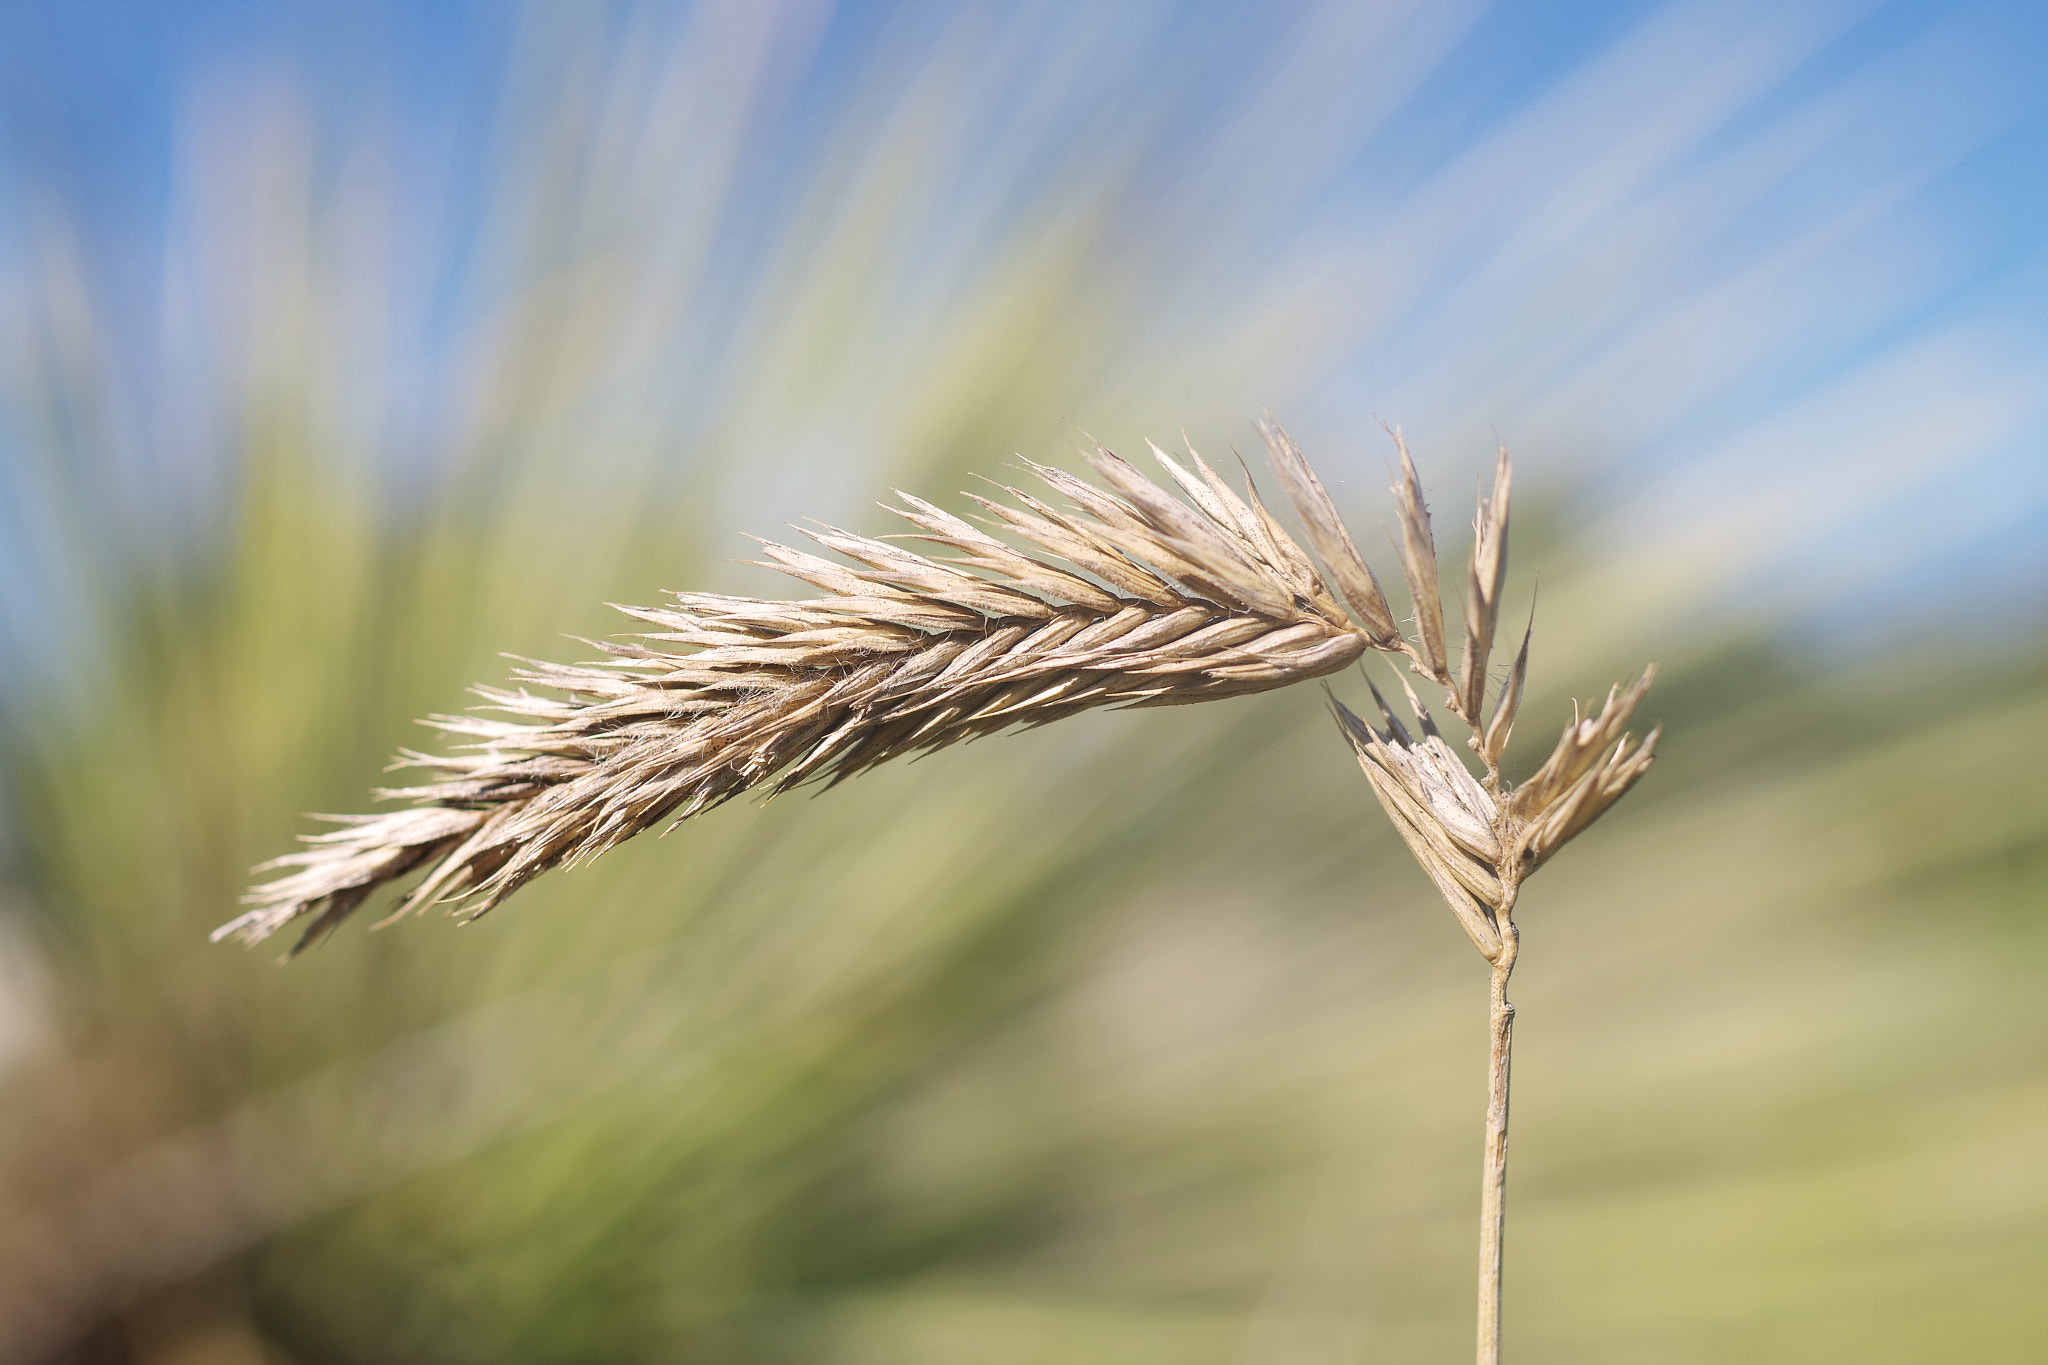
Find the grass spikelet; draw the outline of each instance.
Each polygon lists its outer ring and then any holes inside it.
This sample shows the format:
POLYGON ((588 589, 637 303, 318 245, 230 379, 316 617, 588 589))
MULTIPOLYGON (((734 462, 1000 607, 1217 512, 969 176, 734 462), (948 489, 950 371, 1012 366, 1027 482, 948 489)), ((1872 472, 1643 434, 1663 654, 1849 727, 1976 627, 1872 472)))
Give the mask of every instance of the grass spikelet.
POLYGON ((1401 637, 1390 608, 1373 573, 1365 563, 1326 490, 1295 442, 1268 412, 1258 426, 1281 482, 1302 518, 1312 543, 1337 583, 1357 620, 1365 627, 1375 647, 1385 649, 1401 648, 1401 637))
POLYGON ((1467 579, 1465 614, 1467 636, 1459 676, 1459 694, 1463 714, 1476 717, 1483 711, 1487 664, 1495 634, 1506 567, 1512 466, 1504 446, 1497 449, 1496 470, 1491 493, 1480 500, 1467 579))
POLYGON ((1419 649, 1418 670, 1433 680, 1448 683, 1448 657, 1436 554, 1430 520, 1417 472, 1399 430, 1394 435, 1401 462, 1401 478, 1393 485, 1402 533, 1400 544, 1403 572, 1410 592, 1419 649))

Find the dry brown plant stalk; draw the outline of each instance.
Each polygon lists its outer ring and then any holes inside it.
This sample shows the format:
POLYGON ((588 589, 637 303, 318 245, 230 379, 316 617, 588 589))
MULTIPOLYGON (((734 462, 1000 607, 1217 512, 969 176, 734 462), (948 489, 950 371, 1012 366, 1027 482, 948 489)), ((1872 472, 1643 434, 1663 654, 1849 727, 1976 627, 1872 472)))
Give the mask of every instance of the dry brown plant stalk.
POLYGON ((1598 716, 1575 720, 1546 764, 1518 788, 1502 779, 1500 763, 1525 687, 1528 635, 1483 723, 1506 562, 1510 461, 1501 449, 1492 493, 1481 500, 1466 585, 1464 649, 1454 672, 1446 637, 1436 550, 1418 475, 1398 432, 1400 551, 1416 632, 1407 637, 1312 467, 1270 413, 1259 429, 1315 556, 1284 530, 1249 483, 1241 495, 1191 450, 1191 469, 1152 447, 1183 502, 1104 448, 1087 457, 1106 488, 1027 461, 1066 507, 1002 486, 1010 504, 976 496, 984 525, 1024 541, 1023 549, 913 496, 898 493, 914 534, 872 540, 823 525, 803 533, 848 564, 762 541, 767 564, 827 594, 790 602, 682 592, 665 608, 618 607, 654 630, 595 645, 610 657, 574 666, 524 660, 517 689, 475 689, 504 718, 435 716, 427 724, 473 741, 446 755, 403 752, 396 766, 428 769, 436 780, 377 794, 411 804, 388 814, 321 816, 341 827, 256 870, 289 870, 243 898, 252 908, 214 933, 258 942, 303 916, 311 919, 294 952, 326 935, 381 889, 423 873, 385 922, 439 903, 474 919, 547 869, 580 863, 663 821, 674 824, 750 790, 839 781, 891 759, 1104 706, 1170 706, 1254 693, 1336 673, 1372 651, 1405 656, 1412 671, 1443 686, 1486 771, 1474 778, 1409 691, 1423 737, 1418 742, 1381 701, 1384 733, 1338 705, 1339 717, 1386 812, 1492 968, 1493 1038, 1482 1237, 1480 1362, 1497 1361, 1511 1010, 1504 993, 1520 939, 1511 914, 1521 881, 1616 801, 1649 765, 1656 733, 1637 746, 1623 731, 1652 675, 1611 694, 1598 716), (908 538, 955 552, 935 560, 893 543, 908 538))
POLYGON ((1480 499, 1465 587, 1465 645, 1454 676, 1446 646, 1437 561, 1428 513, 1412 460, 1396 431, 1402 471, 1395 485, 1404 573, 1414 604, 1415 639, 1399 645, 1412 671, 1447 688, 1445 707, 1471 730, 1467 743, 1484 765, 1484 777, 1474 778, 1404 679, 1403 687, 1422 738, 1408 731, 1374 686, 1371 690, 1387 728, 1378 731, 1335 701, 1337 717, 1387 815, 1491 968, 1489 1085, 1483 1163, 1477 1359, 1480 1365, 1496 1365, 1500 1357, 1501 1290, 1513 1008, 1505 993, 1520 948, 1513 911, 1522 882, 1616 802, 1648 770, 1661 729, 1638 742, 1625 730, 1655 675, 1654 664, 1628 687, 1612 687, 1598 715, 1574 718, 1546 762, 1519 787, 1504 780, 1500 764, 1524 694, 1530 638, 1528 630, 1487 717, 1487 662, 1495 638, 1506 566, 1511 468, 1506 448, 1499 449, 1493 490, 1480 499))

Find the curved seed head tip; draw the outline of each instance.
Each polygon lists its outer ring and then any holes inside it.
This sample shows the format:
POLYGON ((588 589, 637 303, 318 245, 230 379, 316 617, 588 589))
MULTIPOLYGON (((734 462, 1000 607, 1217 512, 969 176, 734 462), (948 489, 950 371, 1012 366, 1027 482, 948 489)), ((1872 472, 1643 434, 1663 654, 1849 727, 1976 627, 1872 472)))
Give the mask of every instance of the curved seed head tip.
MULTIPOLYGON (((1345 612, 1308 555, 1248 488, 1240 494, 1195 455, 1193 472, 1156 451, 1184 502, 1102 447, 1087 456, 1106 487, 1026 461, 1070 510, 1006 488, 1007 501, 973 497, 1016 544, 907 494, 894 510, 920 532, 904 537, 958 553, 945 561, 826 525, 798 528, 832 559, 761 540, 764 563, 824 594, 792 602, 675 592, 673 608, 620 608, 645 631, 595 646, 607 659, 581 666, 522 660, 519 689, 479 689, 487 705, 509 718, 441 717, 430 723, 468 741, 451 754, 402 756, 433 780, 385 794, 412 804, 385 814, 354 817, 266 867, 286 872, 245 896, 251 908, 214 935, 258 941, 297 919, 308 923, 301 946, 330 931, 382 888, 419 876, 392 917, 444 904, 473 919, 546 870, 590 859, 643 830, 684 819, 754 789, 772 794, 806 781, 836 782, 887 761, 1104 706, 1174 706, 1262 691, 1342 670, 1368 650, 1402 647, 1389 610, 1316 476, 1287 435, 1270 421, 1264 427, 1284 483, 1352 614, 1345 612)), ((1453 860, 1441 872, 1459 886, 1487 886, 1486 876, 1453 860)))

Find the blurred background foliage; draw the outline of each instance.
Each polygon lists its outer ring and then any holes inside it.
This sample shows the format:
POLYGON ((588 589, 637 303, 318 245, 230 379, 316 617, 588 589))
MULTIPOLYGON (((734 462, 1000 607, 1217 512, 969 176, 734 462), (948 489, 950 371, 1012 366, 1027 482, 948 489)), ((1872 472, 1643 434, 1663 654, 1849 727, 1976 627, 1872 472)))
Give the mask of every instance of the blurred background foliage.
POLYGON ((359 810, 387 755, 518 654, 570 657, 665 586, 781 594, 738 536, 806 516, 889 530, 868 500, 894 485, 932 496, 1094 433, 1123 450, 1179 430, 1221 456, 1274 404, 1366 530, 1386 515, 1377 413, 1408 426, 1450 544, 1496 430, 1520 455, 1514 612, 1543 576, 1524 767, 1581 698, 1653 656, 1668 742, 1652 778, 1527 894, 1507 1320, 1518 1360, 2033 1362, 2048 1321, 2048 1016, 2041 907, 2048 874, 2044 268, 2023 201, 2043 144, 2038 15, 1993 7, 1326 4, 120 6, 7 4, 0 190, 0 716, 8 858, 0 888, 0 1360, 27 1362, 1210 1362, 1251 1365, 1455 1358, 1467 1347, 1484 1026, 1482 966, 1389 832, 1313 691, 1074 721, 876 773, 823 796, 731 807, 536 884, 487 921, 347 932, 291 966, 207 942, 258 861, 289 848, 308 810, 359 810))

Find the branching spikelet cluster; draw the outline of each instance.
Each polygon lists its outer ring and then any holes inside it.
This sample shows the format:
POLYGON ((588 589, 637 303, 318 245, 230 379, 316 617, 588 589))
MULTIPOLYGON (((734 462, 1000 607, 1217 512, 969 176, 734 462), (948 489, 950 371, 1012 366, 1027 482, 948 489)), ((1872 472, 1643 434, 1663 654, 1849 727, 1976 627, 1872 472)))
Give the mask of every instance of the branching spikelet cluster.
POLYGON ((1501 959, 1520 883, 1615 803, 1649 768, 1660 729, 1638 742, 1625 729, 1654 677, 1654 665, 1627 687, 1612 687, 1598 715, 1574 718, 1545 764, 1519 787, 1505 781, 1500 766, 1525 689, 1530 635, 1527 631, 1488 717, 1488 659, 1495 639, 1506 567, 1511 467, 1506 449, 1499 450, 1493 489, 1480 500, 1466 579, 1464 649, 1455 675, 1450 667, 1433 534, 1414 465, 1397 432, 1402 474, 1394 486, 1401 527, 1400 552, 1414 608, 1415 637, 1396 646, 1413 672, 1447 688, 1446 708, 1470 729, 1468 743, 1485 766, 1484 778, 1475 778, 1442 736, 1429 712, 1404 679, 1403 688, 1422 735, 1418 741, 1376 689, 1371 689, 1387 728, 1379 731, 1336 702, 1338 717, 1386 813, 1477 947, 1491 961, 1501 959))
MULTIPOLYGON (((1105 449, 1088 456, 1103 486, 1031 463, 1064 507, 1004 486, 1007 501, 972 498, 988 515, 980 527, 905 493, 895 511, 917 531, 877 540, 822 526, 803 533, 840 561, 763 541, 766 563, 826 594, 795 602, 678 592, 664 608, 618 608, 651 629, 599 646, 609 658, 573 666, 537 662, 516 673, 517 689, 476 689, 496 716, 434 717, 427 723, 468 741, 447 754, 402 753, 398 766, 426 769, 435 780, 378 794, 412 804, 385 814, 322 817, 342 826, 258 870, 290 869, 245 897, 252 908, 215 934, 257 941, 304 915, 313 917, 300 946, 323 935, 384 887, 420 874, 391 917, 439 903, 481 915, 542 871, 588 859, 653 826, 678 822, 750 790, 841 780, 894 758, 1103 706, 1172 706, 1257 692, 1338 672, 1371 650, 1407 655, 1420 672, 1453 688, 1452 710, 1470 719, 1482 703, 1506 546, 1506 460, 1474 554, 1467 646, 1458 681, 1450 681, 1427 517, 1412 466, 1403 450, 1404 567, 1416 602, 1417 638, 1408 639, 1321 483, 1289 436, 1269 419, 1260 430, 1315 556, 1291 537, 1249 484, 1242 495, 1192 451, 1188 466, 1152 448, 1184 502, 1105 449), (951 552, 935 559, 903 547, 920 541, 951 552)), ((1494 833, 1469 854, 1511 847, 1498 831, 1551 830, 1527 849, 1555 847, 1553 803, 1497 808, 1497 758, 1518 699, 1526 648, 1483 748, 1490 774, 1467 823, 1494 833)), ((1435 810, 1438 788, 1408 776, 1421 749, 1352 722, 1352 734, 1384 799, 1435 810)), ((1584 774, 1567 755, 1541 792, 1577 792, 1584 774)), ((1402 827, 1418 850, 1435 846, 1417 817, 1402 827)))

